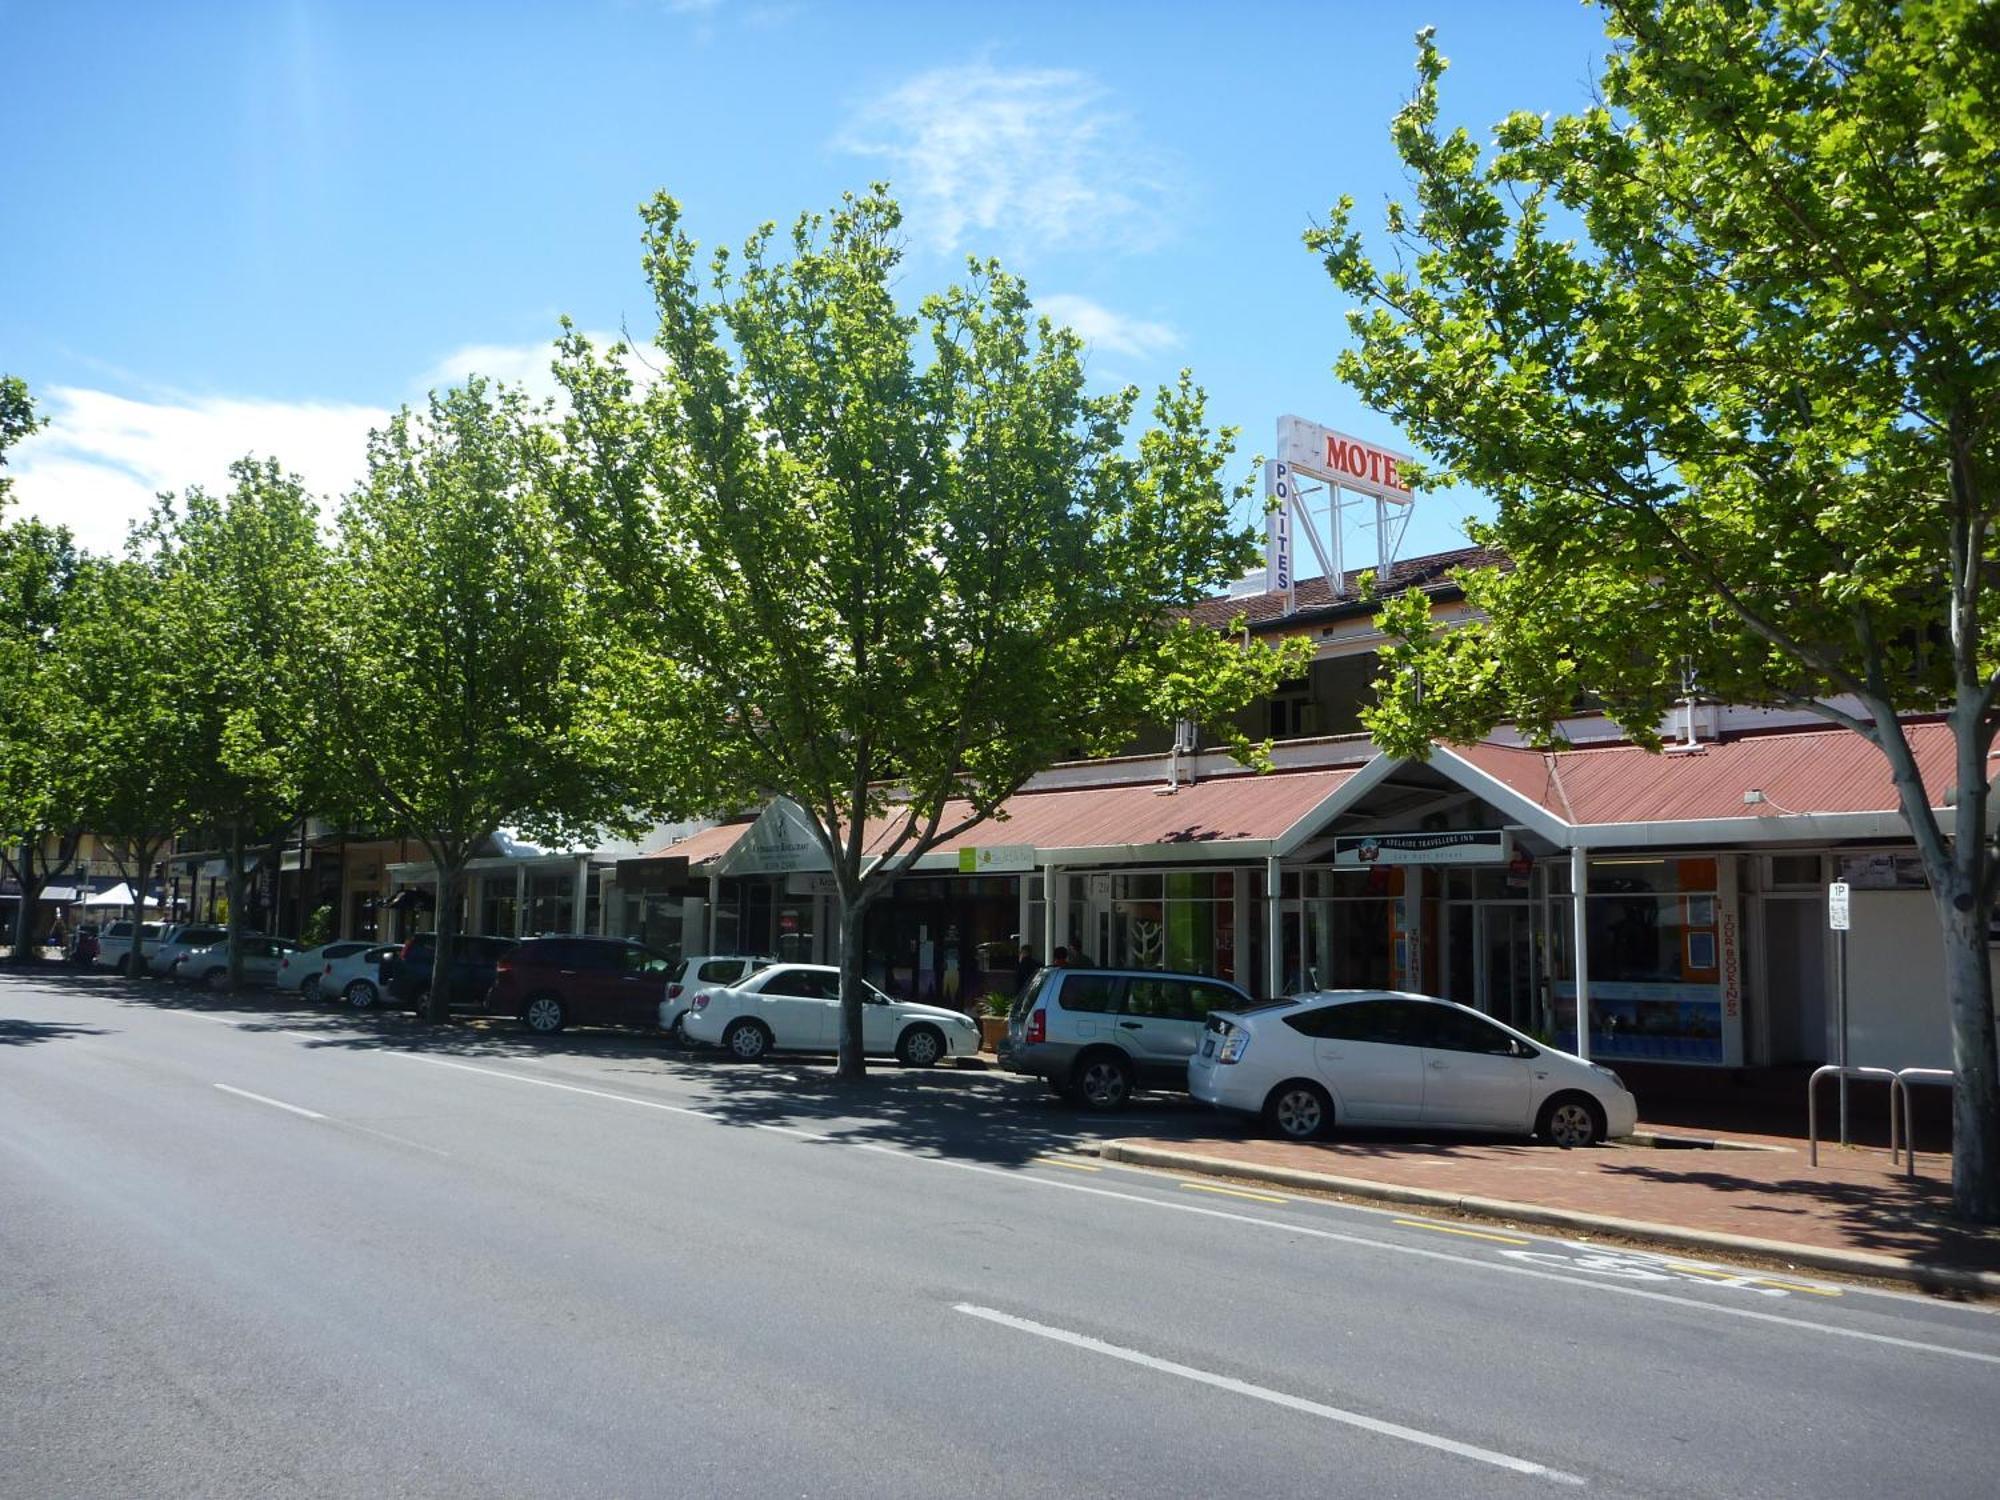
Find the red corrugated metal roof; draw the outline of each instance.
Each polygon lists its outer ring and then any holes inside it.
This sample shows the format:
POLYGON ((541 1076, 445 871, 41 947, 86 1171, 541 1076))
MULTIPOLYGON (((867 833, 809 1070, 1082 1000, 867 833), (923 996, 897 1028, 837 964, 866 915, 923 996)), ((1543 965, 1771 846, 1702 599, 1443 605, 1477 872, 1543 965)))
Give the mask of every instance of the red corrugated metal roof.
POLYGON ((735 846, 751 826, 751 820, 724 824, 695 832, 682 839, 658 849, 647 851, 649 856, 677 856, 687 858, 691 867, 721 856, 735 846))
MULTIPOLYGON (((990 819, 939 846, 944 853, 963 847, 1028 844, 1040 849, 1071 849, 1127 845, 1164 846, 1236 840, 1270 840, 1282 835, 1356 773, 1356 767, 1320 771, 1229 775, 1186 786, 1166 795, 1163 782, 1018 794, 1004 805, 1005 819, 990 819)), ((872 853, 885 846, 898 823, 887 817, 870 823, 868 846, 872 853)), ((966 815, 967 805, 948 804, 943 827, 966 815)))
MULTIPOLYGON (((1899 805, 1886 759, 1877 748, 1849 730, 1832 728, 1826 730, 1782 731, 1703 743, 1698 750, 1653 753, 1631 744, 1543 752, 1484 743, 1451 747, 1454 753, 1566 822, 1577 824, 1667 822, 1812 813, 1895 812, 1899 805), (1765 802, 1746 805, 1743 794, 1754 789, 1765 793, 1765 802)), ((1955 779, 1953 741, 1947 725, 1924 723, 1905 726, 1934 807, 1955 779)))

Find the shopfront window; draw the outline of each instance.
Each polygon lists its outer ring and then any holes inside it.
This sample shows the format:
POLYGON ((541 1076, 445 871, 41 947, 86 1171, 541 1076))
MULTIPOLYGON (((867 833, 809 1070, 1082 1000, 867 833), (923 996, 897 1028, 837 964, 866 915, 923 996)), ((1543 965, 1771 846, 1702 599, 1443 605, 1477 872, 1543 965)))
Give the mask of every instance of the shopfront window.
POLYGON ((566 870, 530 872, 527 881, 527 902, 522 935, 527 936, 548 933, 567 933, 574 930, 574 876, 566 870))
POLYGON ((893 996, 970 1010, 988 994, 1013 994, 1020 939, 1020 876, 904 877, 868 915, 865 941, 867 974, 871 982, 893 996))
MULTIPOLYGON (((1723 920, 1717 861, 1713 858, 1612 859, 1591 861, 1586 910, 1592 1056, 1716 1063, 1724 1061, 1723 920)), ((1550 902, 1557 1045, 1571 1049, 1576 1039, 1572 897, 1550 902)))
POLYGON ((1108 951, 1101 960, 1112 966, 1210 974, 1235 979, 1236 879, 1233 871, 1196 871, 1118 873, 1112 877, 1108 951))
POLYGON ((1415 915, 1404 898, 1405 872, 1399 867, 1380 867, 1368 870, 1317 869, 1300 872, 1301 901, 1296 945, 1287 941, 1284 994, 1328 988, 1407 988, 1411 965, 1415 915))

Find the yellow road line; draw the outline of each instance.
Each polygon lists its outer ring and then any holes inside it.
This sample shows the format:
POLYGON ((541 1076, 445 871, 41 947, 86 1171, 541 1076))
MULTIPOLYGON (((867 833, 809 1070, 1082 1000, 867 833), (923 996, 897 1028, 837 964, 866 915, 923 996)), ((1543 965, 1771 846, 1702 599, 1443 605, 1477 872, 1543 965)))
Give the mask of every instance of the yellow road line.
POLYGON ((1773 1287, 1788 1291, 1835 1297, 1842 1295, 1837 1289, 1807 1285, 1770 1277, 1756 1276, 1746 1271, 1733 1272, 1686 1263, 1668 1261, 1667 1265, 1676 1270, 1720 1280, 1746 1281, 1752 1284, 1773 1287))
POLYGON ((1398 1225, 1425 1229, 1465 1237, 1469 1237, 1516 1245, 1527 1245, 1533 1242, 1526 1238, 1460 1228, 1430 1222, 1398 1218, 1394 1222, 1398 1225))
POLYGON ((1101 1171, 1101 1167, 1054 1156, 1043 1155, 1037 1157, 1036 1161, 1042 1164, 1063 1166, 1075 1170, 1094 1173, 1101 1171))
POLYGON ((1292 1201, 1282 1196, 1248 1190, 1196 1182, 1182 1181, 1178 1185, 1187 1189, 1227 1195, 1268 1203, 1282 1204, 1292 1201))

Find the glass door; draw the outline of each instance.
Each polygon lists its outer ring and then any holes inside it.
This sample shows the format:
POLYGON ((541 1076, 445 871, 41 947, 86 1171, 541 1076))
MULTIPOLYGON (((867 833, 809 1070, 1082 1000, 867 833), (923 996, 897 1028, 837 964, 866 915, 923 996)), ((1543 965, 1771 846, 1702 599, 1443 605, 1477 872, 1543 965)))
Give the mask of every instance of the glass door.
POLYGON ((1532 913, 1530 903, 1480 903, 1476 908, 1476 932, 1475 1005, 1480 1010, 1524 1031, 1534 1031, 1538 1023, 1532 913))

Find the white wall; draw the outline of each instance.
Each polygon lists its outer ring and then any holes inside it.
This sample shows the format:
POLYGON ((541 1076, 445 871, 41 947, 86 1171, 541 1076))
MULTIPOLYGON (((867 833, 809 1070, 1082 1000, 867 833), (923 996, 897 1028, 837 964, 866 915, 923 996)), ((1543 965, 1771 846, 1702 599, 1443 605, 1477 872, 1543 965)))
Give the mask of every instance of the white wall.
MULTIPOLYGON (((1848 985, 1850 1020, 1850 1061, 1855 1065, 1897 1068, 1914 1066, 1948 1068, 1952 1065, 1949 1018, 1945 999, 1943 951, 1934 902, 1928 891, 1855 891, 1851 899, 1853 926, 1848 938, 1848 985)), ((1838 1056, 1836 1009, 1828 1004, 1828 1059, 1838 1056)))

